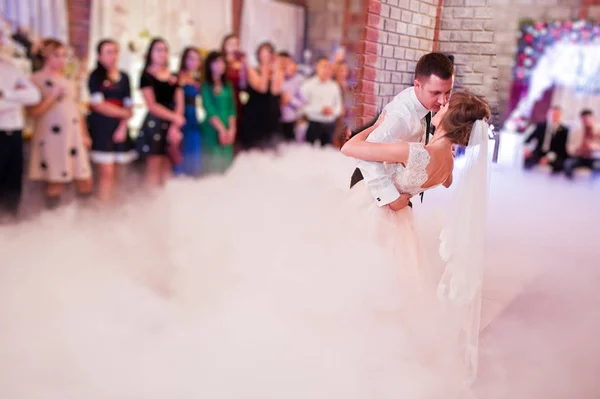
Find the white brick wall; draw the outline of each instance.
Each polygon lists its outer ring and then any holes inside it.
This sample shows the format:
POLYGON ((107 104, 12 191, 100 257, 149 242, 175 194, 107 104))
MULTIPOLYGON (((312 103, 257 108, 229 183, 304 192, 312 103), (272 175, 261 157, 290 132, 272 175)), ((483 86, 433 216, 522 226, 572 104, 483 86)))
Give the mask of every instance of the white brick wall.
MULTIPOLYGON (((512 65, 517 44, 516 37, 520 18, 530 18, 536 20, 569 19, 577 17, 585 0, 443 0, 438 41, 438 51, 454 55, 457 73, 456 88, 465 88, 485 98, 492 108, 495 118, 494 123, 501 123, 512 83, 512 65)), ((370 55, 376 53, 375 58, 366 61, 370 68, 363 92, 371 115, 375 106, 380 108, 392 99, 393 95, 412 84, 414 68, 419 57, 433 50, 438 0, 370 0, 369 21, 366 28, 374 28, 366 41, 372 45, 370 55)), ((600 5, 589 5, 589 18, 600 19, 600 5)), ((341 0, 309 0, 309 2, 328 2, 341 0)))
POLYGON ((315 57, 320 55, 329 56, 334 46, 340 43, 342 39, 343 29, 343 20, 345 0, 307 0, 308 16, 308 47, 315 52, 315 57))
POLYGON ((488 0, 444 0, 443 4, 441 24, 439 36, 439 51, 455 56, 456 76, 455 88, 460 89, 467 89, 484 98, 490 105, 495 115, 499 114, 497 69, 494 25, 492 21, 493 10, 488 0))
POLYGON ((383 60, 384 68, 378 69, 375 77, 377 102, 377 108, 381 108, 390 101, 398 93, 405 88, 411 86, 413 82, 413 74, 416 62, 422 55, 432 50, 434 34, 437 0, 382 0, 379 25, 380 27, 378 43, 381 45, 378 57, 383 60))

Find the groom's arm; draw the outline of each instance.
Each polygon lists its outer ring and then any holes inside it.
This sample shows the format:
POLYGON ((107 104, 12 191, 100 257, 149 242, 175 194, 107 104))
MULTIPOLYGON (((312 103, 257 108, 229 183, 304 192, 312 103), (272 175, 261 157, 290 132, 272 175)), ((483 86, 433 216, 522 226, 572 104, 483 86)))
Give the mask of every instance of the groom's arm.
MULTIPOLYGON (((360 161, 357 166, 362 172, 365 182, 377 204, 381 207, 392 203, 400 198, 400 194, 393 183, 391 175, 387 172, 384 164, 379 162, 360 161)), ((369 136, 367 142, 390 143, 401 141, 407 136, 410 130, 407 122, 401 116, 393 114, 387 114, 383 122, 369 136)))

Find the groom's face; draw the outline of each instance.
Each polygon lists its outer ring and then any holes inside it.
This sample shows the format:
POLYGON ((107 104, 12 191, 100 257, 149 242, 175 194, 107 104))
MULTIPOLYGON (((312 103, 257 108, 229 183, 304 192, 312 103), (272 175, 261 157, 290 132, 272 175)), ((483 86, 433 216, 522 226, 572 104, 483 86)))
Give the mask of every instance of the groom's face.
POLYGON ((436 112, 447 102, 450 97, 452 91, 454 80, 453 76, 449 79, 444 80, 435 75, 430 75, 430 78, 422 78, 416 79, 414 84, 416 95, 419 100, 428 110, 436 112))

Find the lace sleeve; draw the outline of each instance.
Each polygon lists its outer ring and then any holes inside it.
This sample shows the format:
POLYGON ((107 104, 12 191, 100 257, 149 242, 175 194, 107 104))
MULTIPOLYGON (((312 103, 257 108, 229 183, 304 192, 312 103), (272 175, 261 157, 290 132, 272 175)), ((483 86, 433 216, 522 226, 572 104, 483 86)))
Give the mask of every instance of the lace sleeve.
POLYGON ((409 143, 409 154, 406 167, 408 175, 409 184, 414 187, 421 187, 428 179, 426 168, 430 161, 430 157, 429 153, 422 143, 409 143))

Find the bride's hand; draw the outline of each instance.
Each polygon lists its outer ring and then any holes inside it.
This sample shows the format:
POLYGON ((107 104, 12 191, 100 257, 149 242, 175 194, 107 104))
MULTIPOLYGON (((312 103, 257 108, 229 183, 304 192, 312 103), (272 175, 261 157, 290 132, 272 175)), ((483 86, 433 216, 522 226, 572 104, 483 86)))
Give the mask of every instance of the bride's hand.
POLYGON ((412 197, 412 195, 406 193, 402 193, 400 197, 388 205, 391 210, 394 211, 398 211, 405 208, 410 205, 410 200, 412 197))

